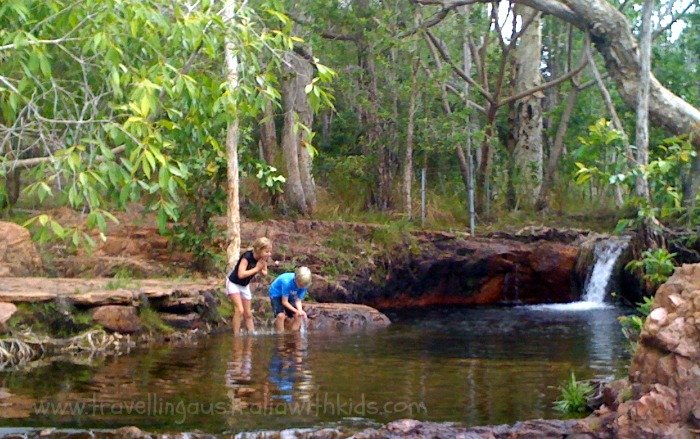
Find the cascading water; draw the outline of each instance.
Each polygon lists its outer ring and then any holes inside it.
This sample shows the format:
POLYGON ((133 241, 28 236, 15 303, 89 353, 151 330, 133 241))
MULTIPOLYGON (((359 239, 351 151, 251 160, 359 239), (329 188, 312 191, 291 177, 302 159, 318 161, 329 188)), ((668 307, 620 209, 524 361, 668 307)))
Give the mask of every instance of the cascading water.
POLYGON ((583 301, 598 304, 603 304, 608 291, 608 286, 610 282, 612 271, 619 256, 628 244, 628 239, 621 238, 615 239, 611 239, 598 241, 594 247, 594 266, 585 284, 584 291, 583 301))
POLYGON ((605 299, 609 291, 609 286, 615 264, 617 260, 629 243, 629 238, 610 238, 596 242, 593 249, 594 263, 585 283, 584 293, 581 301, 564 304, 536 305, 530 307, 533 309, 537 309, 561 311, 581 311, 600 308, 605 308, 611 305, 605 304, 605 299))

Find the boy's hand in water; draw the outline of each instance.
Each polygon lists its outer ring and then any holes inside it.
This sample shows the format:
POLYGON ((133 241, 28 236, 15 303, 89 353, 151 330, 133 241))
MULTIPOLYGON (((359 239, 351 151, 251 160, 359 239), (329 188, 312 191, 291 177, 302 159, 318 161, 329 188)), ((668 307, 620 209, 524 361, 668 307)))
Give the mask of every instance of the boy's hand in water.
POLYGON ((308 318, 306 312, 302 310, 298 310, 297 313, 297 315, 301 316, 303 319, 307 319, 308 318))

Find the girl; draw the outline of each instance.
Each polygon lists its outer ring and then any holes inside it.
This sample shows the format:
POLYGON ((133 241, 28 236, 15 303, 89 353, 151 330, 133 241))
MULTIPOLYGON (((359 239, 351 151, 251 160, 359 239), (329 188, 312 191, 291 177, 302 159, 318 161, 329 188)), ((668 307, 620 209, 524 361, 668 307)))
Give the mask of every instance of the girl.
POLYGON ((252 250, 248 250, 242 254, 234 268, 226 279, 226 292, 235 307, 232 323, 232 328, 235 335, 239 334, 241 325, 241 319, 245 320, 245 327, 249 333, 254 333, 254 323, 251 308, 251 302, 252 296, 249 284, 253 277, 258 273, 262 273, 263 276, 267 275, 267 267, 272 251, 272 245, 270 240, 265 237, 260 237, 253 242, 252 250))

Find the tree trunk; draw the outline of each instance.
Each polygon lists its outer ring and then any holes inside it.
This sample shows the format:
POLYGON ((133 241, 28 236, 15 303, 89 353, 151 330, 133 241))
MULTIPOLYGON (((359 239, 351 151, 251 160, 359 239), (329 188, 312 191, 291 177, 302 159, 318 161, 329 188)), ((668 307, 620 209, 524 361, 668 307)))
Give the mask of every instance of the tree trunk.
MULTIPOLYGON (((623 100, 632 107, 636 107, 640 82, 640 61, 637 52, 637 42, 632 33, 627 19, 609 3, 604 0, 567 0, 566 3, 574 15, 568 15, 566 10, 560 10, 555 15, 565 17, 583 30, 590 33, 593 42, 605 60, 608 73, 618 86, 618 90, 623 100)), ((652 122, 662 125, 672 133, 678 135, 695 133, 694 142, 696 150, 700 152, 700 111, 665 88, 650 73, 649 94, 649 115, 652 122)), ((540 0, 541 5, 535 7, 552 7, 554 3, 562 4, 554 0, 540 0)))
MULTIPOLYGON (((543 149, 542 126, 542 100, 545 95, 541 92, 537 92, 515 102, 514 114, 515 118, 513 127, 514 149, 513 153, 515 180, 518 184, 516 190, 518 198, 527 204, 532 205, 539 191, 542 178, 543 149)), ((522 22, 526 22, 533 14, 537 15, 521 36, 515 55, 515 87, 514 94, 518 94, 529 89, 539 86, 542 82, 540 73, 541 55, 541 21, 539 12, 519 5, 515 9, 516 13, 521 16, 522 22)))
MULTIPOLYGON (((298 149, 301 183, 304 193, 307 209, 306 213, 312 213, 316 207, 316 189, 312 171, 312 157, 310 153, 311 143, 311 139, 308 131, 301 129, 299 133, 298 149)), ((299 117, 299 121, 303 124, 310 130, 313 124, 313 112, 309 103, 305 90, 306 85, 310 84, 313 78, 313 68, 311 64, 301 57, 297 56, 297 96, 295 104, 296 110, 299 117)))
MULTIPOLYGON (((645 0, 642 9, 642 23, 640 39, 640 68, 637 107, 636 140, 637 154, 637 161, 639 166, 646 167, 648 163, 649 139, 649 90, 651 63, 651 20, 653 9, 654 0, 645 0)), ((650 204, 650 196, 648 184, 646 177, 642 172, 638 174, 636 180, 636 194, 650 204)))
POLYGON ((545 210, 549 205, 549 197, 559 163, 559 161, 564 149, 564 140, 569 124, 578 96, 579 92, 578 88, 574 86, 569 93, 561 116, 554 142, 550 152, 548 163, 538 197, 535 206, 537 210, 545 210))
MULTIPOLYGON (((239 257, 241 241, 240 232, 239 185, 238 144, 240 135, 238 114, 234 113, 228 126, 226 140, 227 162, 227 227, 229 243, 227 250, 228 270, 233 269, 239 257)), ((227 86, 233 94, 239 86, 239 67, 238 60, 234 53, 235 49, 234 42, 227 37, 225 47, 225 58, 227 73, 227 86)), ((233 0, 227 0, 222 11, 222 18, 226 24, 234 19, 234 9, 237 2, 233 0)))
MULTIPOLYGON (((630 26, 625 16, 606 0, 513 0, 517 3, 531 7, 569 22, 590 35, 594 44, 605 60, 607 71, 618 86, 618 91, 627 105, 636 108, 640 69, 637 53, 638 44, 631 31, 630 26)), ((650 74, 649 113, 652 122, 663 126, 675 135, 694 133, 693 140, 696 150, 700 153, 700 111, 662 86, 654 76, 650 74)), ((491 0, 477 0, 487 4, 491 0)))
POLYGON ((274 116, 273 106, 272 102, 268 100, 264 108, 263 117, 260 121, 260 134, 261 158, 269 165, 274 165, 278 149, 277 137, 274 116))
POLYGON ((308 210, 304 189, 302 185, 299 154, 299 142, 302 129, 294 128, 297 122, 296 101, 303 92, 303 87, 299 91, 294 59, 298 56, 291 52, 286 52, 285 61, 291 66, 287 72, 282 82, 282 90, 284 121, 281 143, 287 171, 285 190, 286 199, 292 209, 304 213, 308 210))
POLYGON ((406 144, 403 167, 403 185, 404 211, 408 219, 412 219, 412 209, 411 194, 413 170, 413 152, 414 132, 416 105, 416 96, 417 92, 416 88, 417 78, 417 62, 414 63, 411 73, 411 86, 408 109, 408 118, 406 134, 406 144))

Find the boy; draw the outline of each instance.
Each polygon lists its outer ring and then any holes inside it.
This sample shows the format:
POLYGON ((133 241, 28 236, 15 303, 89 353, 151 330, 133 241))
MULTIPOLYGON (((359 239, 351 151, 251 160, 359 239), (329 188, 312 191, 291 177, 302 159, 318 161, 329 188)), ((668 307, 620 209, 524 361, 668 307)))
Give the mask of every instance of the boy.
POLYGON ((287 317, 292 318, 291 331, 299 331, 301 326, 302 318, 306 318, 306 314, 302 308, 302 301, 306 294, 307 290, 311 283, 311 273, 308 267, 298 267, 294 273, 289 272, 279 275, 272 283, 269 290, 269 294, 273 311, 275 318, 275 328, 276 332, 284 332, 284 324, 287 317))

